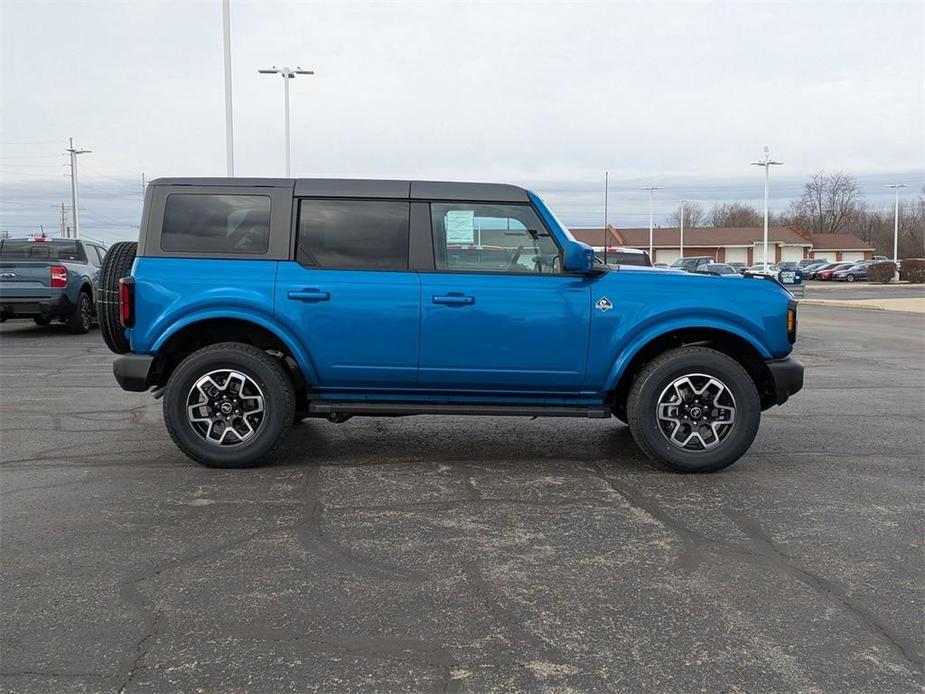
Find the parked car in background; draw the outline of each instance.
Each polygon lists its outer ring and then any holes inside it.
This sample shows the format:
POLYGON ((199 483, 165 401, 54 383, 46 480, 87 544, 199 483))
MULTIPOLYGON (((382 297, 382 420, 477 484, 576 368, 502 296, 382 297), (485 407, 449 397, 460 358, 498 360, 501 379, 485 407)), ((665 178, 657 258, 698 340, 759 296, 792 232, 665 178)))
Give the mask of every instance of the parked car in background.
POLYGON ((826 259, 820 258, 807 258, 799 261, 799 267, 804 269, 808 267, 814 265, 818 265, 827 264, 830 262, 826 259))
POLYGON ((73 333, 81 334, 89 331, 96 308, 100 268, 107 251, 103 244, 93 241, 39 236, 35 237, 0 239, 0 322, 15 318, 33 320, 37 325, 44 326, 55 320, 66 323, 73 333))
POLYGON ((689 272, 694 271, 700 265, 704 264, 715 263, 715 258, 708 256, 696 256, 694 257, 678 258, 671 264, 671 268, 683 270, 689 272))
POLYGON ((735 268, 729 264, 721 263, 711 263, 707 264, 702 264, 696 268, 695 272, 731 277, 741 278, 742 277, 735 268))
POLYGON ((818 274, 823 271, 833 268, 841 263, 825 263, 817 266, 810 266, 804 274, 804 279, 818 279, 818 274))
POLYGON ((832 276, 832 280, 851 282, 868 279, 867 268, 870 263, 859 263, 844 269, 835 271, 832 276))
POLYGON ((780 270, 795 270, 801 267, 797 261, 783 261, 776 264, 780 270))
POLYGON ((831 280, 835 272, 846 269, 856 264, 852 262, 843 263, 837 263, 830 266, 815 273, 815 279, 826 281, 831 280))
POLYGON ((747 267, 747 264, 743 262, 730 262, 726 264, 733 268, 740 274, 744 272, 747 267))
POLYGON ((768 263, 767 265, 760 263, 747 268, 743 274, 756 274, 772 276, 776 277, 780 269, 777 265, 768 263))
POLYGON ((523 188, 502 184, 314 179, 157 179, 147 186, 139 241, 114 244, 101 273, 105 296, 118 295, 118 304, 101 304, 101 333, 107 345, 120 355, 112 366, 119 385, 130 391, 158 390, 168 434, 184 453, 203 464, 228 468, 251 466, 280 446, 295 422, 310 416, 340 423, 355 415, 390 416, 421 414, 616 418, 628 425, 642 451, 675 471, 700 472, 724 468, 744 454, 756 436, 762 411, 784 402, 803 386, 803 365, 790 357, 797 330, 797 304, 778 283, 742 278, 733 293, 721 277, 596 263, 593 249, 571 237, 540 198, 523 188))
POLYGON ((608 265, 640 266, 651 267, 652 263, 650 258, 648 252, 640 249, 625 247, 608 247, 605 251, 596 251, 596 257, 608 265))
POLYGON ((804 274, 806 278, 809 274, 822 267, 830 263, 824 262, 819 262, 806 265, 801 268, 804 274))
POLYGON ((886 256, 880 255, 876 255, 872 257, 871 261, 874 262, 878 262, 887 261, 891 260, 886 256))

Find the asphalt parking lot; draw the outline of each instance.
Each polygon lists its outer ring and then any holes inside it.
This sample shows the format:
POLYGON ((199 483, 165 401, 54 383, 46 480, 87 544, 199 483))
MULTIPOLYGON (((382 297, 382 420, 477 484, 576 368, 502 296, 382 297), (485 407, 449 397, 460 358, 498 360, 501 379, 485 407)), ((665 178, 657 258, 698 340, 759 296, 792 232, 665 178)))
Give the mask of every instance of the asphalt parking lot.
POLYGON ((99 332, 76 338, 63 329, 8 322, 0 330, 0 391, 2 454, 0 473, 0 657, 3 685, 9 691, 472 691, 726 691, 911 692, 923 689, 925 582, 925 474, 925 322, 922 315, 804 306, 796 352, 807 366, 806 389, 784 407, 766 412, 756 443, 742 461, 717 475, 671 475, 642 457, 625 427, 609 421, 440 418, 353 419, 341 425, 312 420, 298 425, 273 466, 247 471, 210 471, 184 459, 166 436, 157 400, 117 389, 99 332))

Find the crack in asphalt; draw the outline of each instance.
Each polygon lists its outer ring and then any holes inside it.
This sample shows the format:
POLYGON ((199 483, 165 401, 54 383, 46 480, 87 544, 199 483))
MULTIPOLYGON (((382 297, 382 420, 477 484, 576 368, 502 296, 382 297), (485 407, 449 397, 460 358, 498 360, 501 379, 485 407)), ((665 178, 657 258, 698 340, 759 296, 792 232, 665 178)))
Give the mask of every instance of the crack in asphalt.
POLYGON ((923 659, 917 653, 914 645, 888 627, 883 621, 850 597, 833 582, 817 575, 799 565, 795 559, 778 550, 757 520, 744 512, 727 510, 725 514, 750 541, 749 545, 718 541, 690 528, 675 518, 662 507, 625 483, 617 484, 603 469, 599 462, 592 466, 602 481, 629 504, 645 512, 680 537, 686 546, 679 565, 691 572, 705 559, 704 554, 741 559, 758 563, 786 574, 798 581, 821 597, 850 615, 863 630, 884 642, 902 660, 915 668, 922 669, 923 659))
POLYGON ((322 530, 322 518, 325 508, 320 499, 319 490, 320 477, 317 466, 307 466, 304 473, 303 498, 306 511, 304 520, 296 525, 297 537, 305 550, 328 560, 338 567, 363 576, 390 580, 406 583, 420 583, 428 579, 426 575, 416 571, 404 570, 387 562, 364 557, 334 541, 322 530))

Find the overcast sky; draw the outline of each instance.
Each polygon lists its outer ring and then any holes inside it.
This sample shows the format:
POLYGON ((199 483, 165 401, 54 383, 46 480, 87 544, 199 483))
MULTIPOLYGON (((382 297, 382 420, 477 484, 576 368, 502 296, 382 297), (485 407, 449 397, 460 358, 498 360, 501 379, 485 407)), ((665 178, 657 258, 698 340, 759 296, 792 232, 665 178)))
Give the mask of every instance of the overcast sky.
MULTIPOLYGON (((637 187, 651 182, 667 188, 659 194, 659 214, 669 213, 675 199, 760 201, 761 169, 748 166, 766 143, 785 166, 774 169, 773 207, 782 208, 813 170, 842 170, 858 177, 872 204, 886 204, 883 183, 898 179, 910 184, 909 196, 925 183, 925 2, 485 3, 375 3, 231 2, 236 175, 275 176, 283 174, 282 79, 256 74, 257 67, 297 63, 318 73, 292 81, 292 175, 504 181, 532 186, 553 205, 567 224, 601 224, 603 170, 611 175, 611 221, 624 225, 646 224, 649 204, 637 187)), ((94 153, 81 156, 82 226, 106 240, 133 234, 138 223, 141 172, 148 176, 225 175, 221 0, 125 2, 0 2, 0 228, 23 234, 35 224, 56 225, 54 205, 71 199, 61 152, 68 136, 94 153)))

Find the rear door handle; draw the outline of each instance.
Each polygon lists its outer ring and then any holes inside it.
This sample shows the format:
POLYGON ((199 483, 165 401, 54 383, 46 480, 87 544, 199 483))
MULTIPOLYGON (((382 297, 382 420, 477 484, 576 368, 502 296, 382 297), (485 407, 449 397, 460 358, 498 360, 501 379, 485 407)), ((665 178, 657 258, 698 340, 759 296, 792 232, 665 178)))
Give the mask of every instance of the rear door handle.
POLYGON ((449 294, 445 295, 436 295, 432 297, 433 304, 440 304, 454 306, 471 305, 475 303, 474 297, 462 295, 463 294, 449 294))
POLYGON ((288 299, 308 302, 317 302, 330 300, 330 292, 323 291, 316 289, 305 289, 301 290, 288 291, 288 299))

